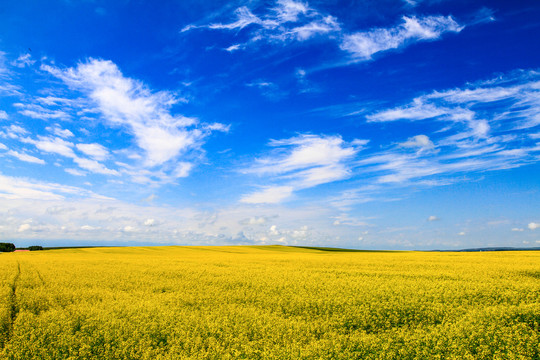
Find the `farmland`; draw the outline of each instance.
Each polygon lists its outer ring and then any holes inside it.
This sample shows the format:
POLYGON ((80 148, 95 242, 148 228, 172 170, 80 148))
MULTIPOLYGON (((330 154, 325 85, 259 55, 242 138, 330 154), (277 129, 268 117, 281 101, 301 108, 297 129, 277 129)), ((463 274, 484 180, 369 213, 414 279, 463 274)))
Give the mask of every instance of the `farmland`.
POLYGON ((405 252, 339 252, 277 246, 243 247, 147 247, 68 249, 26 253, 0 254, 0 359, 356 359, 540 359, 540 252, 487 252, 465 253, 405 252))

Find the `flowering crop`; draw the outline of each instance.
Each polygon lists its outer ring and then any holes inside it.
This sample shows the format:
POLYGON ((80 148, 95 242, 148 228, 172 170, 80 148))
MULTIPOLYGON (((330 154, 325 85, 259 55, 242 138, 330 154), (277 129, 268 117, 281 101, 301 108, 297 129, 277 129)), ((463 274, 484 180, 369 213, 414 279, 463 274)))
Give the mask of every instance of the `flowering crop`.
POLYGON ((383 359, 540 359, 540 252, 433 253, 429 252, 338 252, 276 246, 242 247, 146 247, 70 249, 0 255, 0 359, 383 359))

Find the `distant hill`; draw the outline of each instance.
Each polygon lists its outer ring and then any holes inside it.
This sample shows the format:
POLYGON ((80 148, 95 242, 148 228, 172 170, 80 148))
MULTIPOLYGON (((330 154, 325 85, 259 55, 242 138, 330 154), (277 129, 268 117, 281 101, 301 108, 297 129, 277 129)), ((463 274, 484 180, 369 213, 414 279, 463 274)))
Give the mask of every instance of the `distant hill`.
POLYGON ((487 247, 483 248, 472 248, 468 249, 452 250, 434 250, 432 251, 441 252, 472 252, 493 251, 536 251, 540 250, 540 247, 517 248, 514 247, 487 247))

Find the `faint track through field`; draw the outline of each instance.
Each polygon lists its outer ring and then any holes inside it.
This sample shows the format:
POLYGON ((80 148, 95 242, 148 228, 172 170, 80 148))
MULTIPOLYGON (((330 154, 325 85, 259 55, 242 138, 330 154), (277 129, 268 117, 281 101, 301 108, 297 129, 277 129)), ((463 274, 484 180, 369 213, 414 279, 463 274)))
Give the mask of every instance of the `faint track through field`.
POLYGON ((5 341, 1 345, 3 349, 11 339, 13 332, 14 323, 18 314, 18 308, 16 302, 16 298, 17 284, 21 273, 20 262, 17 262, 17 272, 13 279, 12 283, 10 287, 11 288, 11 292, 8 299, 8 312, 9 310, 8 318, 7 331, 5 341))

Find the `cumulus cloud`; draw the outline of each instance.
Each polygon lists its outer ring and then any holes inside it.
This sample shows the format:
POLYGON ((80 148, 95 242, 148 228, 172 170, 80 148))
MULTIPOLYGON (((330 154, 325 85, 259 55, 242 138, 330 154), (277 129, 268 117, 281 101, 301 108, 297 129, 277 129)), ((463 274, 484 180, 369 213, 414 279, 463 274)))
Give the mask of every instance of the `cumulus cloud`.
POLYGON ((531 221, 528 225, 528 228, 531 230, 537 230, 535 229, 540 228, 540 223, 532 222, 531 221))
POLYGON ((156 223, 155 219, 151 218, 147 219, 146 219, 144 223, 145 226, 154 226, 156 223))
POLYGON ((8 115, 5 111, 1 110, 0 111, 0 120, 6 120, 8 119, 8 115))
POLYGON ((421 150, 430 150, 434 148, 435 147, 433 143, 429 138, 428 136, 424 135, 417 135, 413 137, 404 142, 399 144, 400 146, 408 148, 417 148, 421 150))
POLYGON ((436 216, 432 215, 430 216, 429 216, 427 220, 430 222, 439 220, 440 219, 436 216))
POLYGON ((263 216, 259 216, 259 217, 256 216, 241 220, 239 223, 242 225, 262 225, 266 223, 267 222, 267 218, 263 216))
POLYGON ((52 137, 38 136, 38 140, 34 140, 28 139, 26 141, 35 145, 38 149, 44 151, 42 152, 57 154, 62 156, 71 158, 75 158, 76 156, 72 149, 74 145, 70 142, 58 137, 52 137))
POLYGON ((429 16, 421 18, 411 17, 404 16, 402 24, 392 28, 379 28, 364 32, 360 32, 344 36, 343 40, 341 44, 341 49, 347 51, 354 57, 360 60, 370 60, 374 54, 387 50, 399 48, 414 42, 439 39, 444 32, 459 32, 464 28, 450 16, 446 17, 440 16, 429 16))

